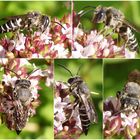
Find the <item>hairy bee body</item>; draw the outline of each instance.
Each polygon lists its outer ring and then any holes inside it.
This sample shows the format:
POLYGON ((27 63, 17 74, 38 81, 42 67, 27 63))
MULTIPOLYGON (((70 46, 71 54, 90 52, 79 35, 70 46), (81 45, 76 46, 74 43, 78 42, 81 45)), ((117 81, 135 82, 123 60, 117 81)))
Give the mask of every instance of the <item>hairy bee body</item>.
POLYGON ((4 94, 0 96, 0 99, 1 107, 3 111, 2 118, 2 123, 3 121, 10 130, 15 130, 18 135, 26 125, 27 122, 29 118, 35 114, 35 111, 32 105, 33 99, 34 101, 33 95, 31 91, 31 83, 29 79, 28 81, 29 76, 38 69, 35 70, 31 73, 24 79, 20 78, 15 72, 9 69, 5 68, 7 70, 17 75, 17 80, 13 83, 15 84, 6 85, 4 81, 3 82, 4 90, 4 94))
POLYGON ((70 85, 70 89, 69 89, 71 94, 75 97, 75 105, 79 106, 78 107, 80 119, 81 121, 82 129, 86 136, 88 133, 89 127, 91 123, 96 123, 97 121, 97 115, 93 104, 90 96, 90 92, 87 86, 83 80, 78 76, 75 77, 73 77, 68 80, 68 82, 70 85))
POLYGON ((119 28, 119 32, 118 32, 122 38, 126 41, 126 45, 128 46, 130 51, 137 51, 138 47, 138 43, 136 38, 135 37, 134 33, 133 33, 131 28, 125 25, 123 25, 119 28))
POLYGON ((7 18, 6 24, 5 22, 4 24, 0 26, 0 33, 15 32, 13 31, 20 30, 34 30, 32 29, 38 30, 42 32, 44 32, 48 26, 49 24, 49 17, 45 15, 43 15, 37 12, 30 12, 24 15, 16 16, 15 16, 7 18))
POLYGON ((13 98, 17 99, 15 100, 20 100, 23 105, 25 106, 31 102, 32 98, 32 94, 30 90, 31 82, 29 80, 23 79, 19 79, 21 80, 16 80, 15 85, 15 87, 13 93, 13 98))
POLYGON ((134 28, 127 22, 125 20, 124 14, 120 11, 119 10, 112 7, 106 7, 98 6, 95 11, 94 13, 94 17, 93 22, 96 23, 103 23, 105 24, 105 28, 112 28, 115 33, 118 33, 119 36, 123 38, 125 42, 125 46, 128 46, 129 50, 132 51, 136 51, 138 48, 138 43, 135 36, 133 32, 134 28))
POLYGON ((15 124, 14 129, 16 130, 17 134, 19 134, 25 126, 27 122, 29 116, 28 115, 28 111, 27 107, 23 106, 18 104, 15 108, 14 112, 13 113, 13 114, 14 126, 15 124))
POLYGON ((140 72, 136 70, 136 71, 131 72, 129 75, 128 81, 125 85, 122 91, 117 92, 117 96, 120 101, 121 105, 121 109, 131 111, 135 111, 140 109, 140 87, 139 83, 140 79, 140 72))
POLYGON ((15 130, 17 134, 19 134, 25 126, 28 120, 28 117, 30 117, 28 109, 26 106, 22 106, 20 102, 19 101, 15 101, 14 104, 16 105, 9 110, 6 111, 9 113, 2 114, 1 118, 3 123, 4 121, 6 125, 10 130, 15 130))

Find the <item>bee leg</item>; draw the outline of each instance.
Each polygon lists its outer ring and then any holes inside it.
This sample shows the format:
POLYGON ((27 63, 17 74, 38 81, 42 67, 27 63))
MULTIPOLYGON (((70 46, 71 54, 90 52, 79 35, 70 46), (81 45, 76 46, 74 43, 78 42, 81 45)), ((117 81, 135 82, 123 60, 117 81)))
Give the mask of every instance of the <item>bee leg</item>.
POLYGON ((118 35, 117 40, 117 46, 120 46, 121 44, 121 39, 120 35, 118 35))
POLYGON ((78 104, 79 106, 79 101, 75 101, 73 108, 73 109, 69 118, 69 121, 71 119, 74 113, 74 111, 77 106, 78 104))
POLYGON ((103 29, 99 31, 97 35, 99 35, 103 34, 106 30, 106 28, 103 28, 103 29))
POLYGON ((129 40, 128 40, 124 43, 123 48, 125 49, 127 46, 129 40))
POLYGON ((71 120, 71 119, 73 116, 75 109, 79 103, 79 101, 75 101, 74 105, 73 106, 72 110, 69 116, 63 123, 67 122, 67 121, 71 120))
POLYGON ((5 121, 4 114, 1 114, 1 123, 2 125, 5 121))
POLYGON ((14 33, 12 37, 12 39, 16 40, 15 45, 16 45, 19 39, 20 31, 21 30, 17 30, 15 31, 14 32, 14 33))

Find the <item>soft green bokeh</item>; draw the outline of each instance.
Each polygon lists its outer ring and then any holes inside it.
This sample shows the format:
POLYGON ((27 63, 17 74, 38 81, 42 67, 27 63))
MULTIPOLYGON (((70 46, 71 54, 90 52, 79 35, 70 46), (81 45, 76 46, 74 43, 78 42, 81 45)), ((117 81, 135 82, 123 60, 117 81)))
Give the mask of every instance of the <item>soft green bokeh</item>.
MULTIPOLYGON (((1 129, 0 135, 0 139, 18 139, 16 138, 22 139, 26 138, 31 139, 42 139, 40 138, 47 139, 53 139, 53 90, 51 87, 47 87, 45 84, 45 79, 39 82, 39 84, 42 89, 38 91, 39 95, 40 104, 38 108, 37 109, 36 115, 31 118, 29 118, 29 120, 26 125, 26 126, 23 130, 18 136, 15 131, 11 131, 4 125, 6 124, 0 124, 0 131, 1 129)), ((40 68, 43 70, 48 68, 47 64, 45 59, 33 59, 28 61, 32 63, 33 65, 33 63, 38 67, 36 68, 40 68)), ((3 72, 4 71, 0 71, 0 80, 1 82, 3 72)), ((28 70, 33 69, 30 67, 28 67, 28 70)))
POLYGON ((70 11, 70 7, 66 8, 66 4, 68 3, 61 1, 1 1, 0 4, 0 18, 9 16, 13 16, 17 15, 26 14, 27 12, 34 11, 38 11, 49 16, 54 17, 54 16, 58 18, 62 18, 64 15, 65 14, 69 12, 70 11))
POLYGON ((93 100, 98 116, 98 123, 96 124, 91 125, 88 135, 86 137, 83 133, 80 138, 81 139, 91 139, 96 138, 101 139, 102 137, 102 60, 84 59, 56 59, 55 62, 55 68, 54 72, 55 74, 54 76, 56 81, 61 81, 68 82, 66 81, 70 78, 70 74, 63 68, 57 65, 57 64, 61 64, 68 68, 73 74, 74 75, 76 75, 78 69, 80 65, 82 65, 80 71, 79 70, 79 75, 81 76, 88 86, 91 91, 99 93, 98 95, 92 95, 93 100))
POLYGON ((140 60, 138 59, 124 60, 126 59, 121 60, 123 59, 105 59, 104 62, 104 99, 108 98, 110 96, 116 96, 116 92, 122 90, 128 79, 128 74, 134 70, 136 70, 134 69, 140 70, 140 60))

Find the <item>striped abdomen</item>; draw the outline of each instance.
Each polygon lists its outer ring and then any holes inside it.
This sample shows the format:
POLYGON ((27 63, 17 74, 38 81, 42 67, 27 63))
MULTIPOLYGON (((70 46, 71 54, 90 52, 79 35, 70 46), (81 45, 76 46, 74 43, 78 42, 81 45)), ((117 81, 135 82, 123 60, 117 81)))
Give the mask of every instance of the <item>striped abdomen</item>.
POLYGON ((79 106, 79 111, 81 123, 83 131, 85 134, 86 136, 88 134, 88 130, 90 125, 90 121, 87 114, 85 106, 83 103, 80 103, 79 106))
POLYGON ((8 21, 4 24, 0 26, 0 33, 5 33, 13 31, 16 31, 18 29, 24 28, 24 25, 22 23, 22 19, 20 18, 15 18, 17 19, 12 19, 8 21))
POLYGON ((28 118, 28 109, 24 107, 20 106, 16 108, 15 109, 13 113, 14 119, 14 121, 15 129, 18 135, 20 133, 25 126, 28 118))
POLYGON ((127 45, 130 51, 137 51, 138 49, 138 43, 136 38, 134 34, 135 33, 133 33, 131 28, 125 25, 121 27, 120 28, 119 33, 122 38, 126 41, 126 45, 127 45))

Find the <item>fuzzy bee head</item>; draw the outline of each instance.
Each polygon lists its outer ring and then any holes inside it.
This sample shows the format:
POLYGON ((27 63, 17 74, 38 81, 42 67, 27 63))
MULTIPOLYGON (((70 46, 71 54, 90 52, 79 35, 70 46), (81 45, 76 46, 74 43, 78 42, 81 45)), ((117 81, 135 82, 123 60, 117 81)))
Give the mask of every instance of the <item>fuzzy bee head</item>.
POLYGON ((95 9, 93 21, 95 23, 101 23, 105 21, 106 19, 106 14, 107 8, 105 7, 99 6, 95 9))
POLYGON ((83 81, 80 76, 76 76, 68 79, 68 83, 71 84, 82 82, 83 82, 83 81))

